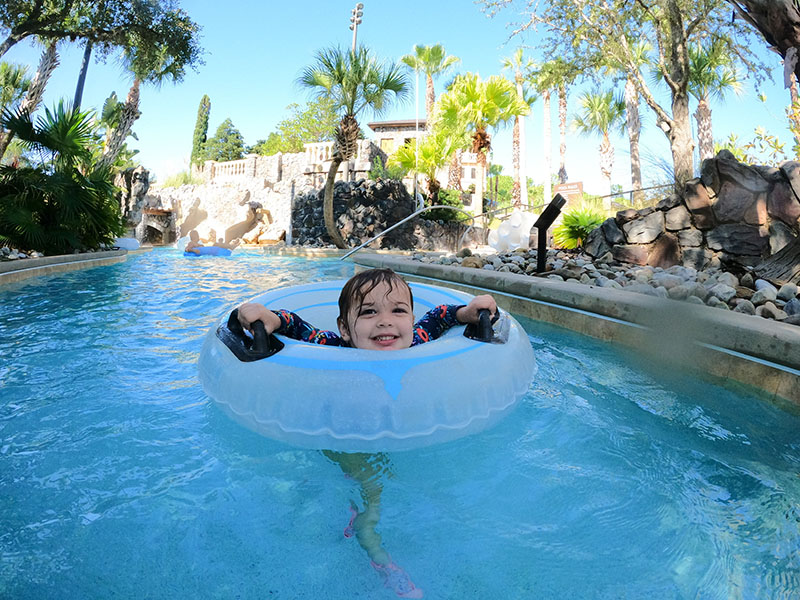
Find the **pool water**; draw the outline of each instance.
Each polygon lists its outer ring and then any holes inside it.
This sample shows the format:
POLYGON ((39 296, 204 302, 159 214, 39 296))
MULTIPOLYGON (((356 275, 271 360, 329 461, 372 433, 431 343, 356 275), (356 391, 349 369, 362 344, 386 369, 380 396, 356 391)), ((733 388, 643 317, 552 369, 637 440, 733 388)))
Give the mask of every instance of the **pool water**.
MULTIPOLYGON (((232 422, 205 396, 197 380, 196 362, 203 335, 215 320, 239 302, 275 286, 350 276, 353 267, 336 261, 270 257, 244 251, 231 258, 186 259, 175 250, 159 249, 116 265, 29 280, 0 289, 0 599, 133 598, 308 599, 393 598, 355 540, 343 537, 351 502, 361 503, 356 483, 318 451, 297 449, 256 435, 232 422)), ((653 365, 633 352, 521 318, 533 344, 540 370, 518 408, 492 430, 447 444, 389 455, 379 527, 386 548, 429 598, 649 598, 800 598, 800 418, 769 403, 750 387, 727 386, 653 365)))

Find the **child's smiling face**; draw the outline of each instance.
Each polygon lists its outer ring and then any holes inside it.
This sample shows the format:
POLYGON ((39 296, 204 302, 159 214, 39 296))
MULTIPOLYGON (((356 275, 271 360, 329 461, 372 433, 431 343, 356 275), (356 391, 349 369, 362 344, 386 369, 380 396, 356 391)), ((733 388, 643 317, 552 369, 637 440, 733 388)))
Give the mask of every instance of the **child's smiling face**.
POLYGON ((365 295, 361 305, 352 307, 345 327, 340 321, 339 325, 342 338, 355 348, 377 350, 396 350, 410 347, 413 340, 413 326, 414 320, 410 294, 406 286, 391 286, 385 282, 381 282, 365 295))

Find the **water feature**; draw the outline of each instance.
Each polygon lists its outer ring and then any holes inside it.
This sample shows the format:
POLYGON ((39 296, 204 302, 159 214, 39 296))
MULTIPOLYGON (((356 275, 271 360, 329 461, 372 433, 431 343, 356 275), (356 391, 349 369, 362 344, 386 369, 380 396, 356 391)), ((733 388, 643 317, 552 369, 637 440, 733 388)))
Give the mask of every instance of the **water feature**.
MULTIPOLYGON (((176 250, 158 249, 116 265, 30 280, 0 290, 0 598, 391 598, 355 540, 343 538, 351 500, 360 503, 356 484, 319 452, 296 449, 258 436, 233 423, 203 394, 196 377, 196 360, 206 328, 231 306, 273 286, 350 276, 353 267, 339 262, 271 257, 241 250, 234 257, 187 260, 176 250)), ((430 598, 794 598, 800 594, 800 416, 765 402, 755 390, 658 370, 624 349, 524 319, 540 365, 533 386, 516 411, 490 431, 454 442, 390 456, 392 475, 385 478, 380 531, 387 549, 430 598)))

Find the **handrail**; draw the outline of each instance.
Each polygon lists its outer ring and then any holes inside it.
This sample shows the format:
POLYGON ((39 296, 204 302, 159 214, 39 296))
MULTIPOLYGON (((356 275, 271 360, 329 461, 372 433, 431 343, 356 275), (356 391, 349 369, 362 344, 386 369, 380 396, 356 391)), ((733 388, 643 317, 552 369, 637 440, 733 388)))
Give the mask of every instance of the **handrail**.
POLYGON ((463 209, 448 205, 433 205, 435 206, 425 207, 416 211, 410 215, 353 249, 341 257, 340 260, 343 260, 376 240, 382 236, 422 213, 429 210, 440 208, 449 209, 464 213, 472 220, 472 224, 468 227, 462 235, 458 243, 459 247, 462 244, 464 239, 473 227, 476 217, 463 209))

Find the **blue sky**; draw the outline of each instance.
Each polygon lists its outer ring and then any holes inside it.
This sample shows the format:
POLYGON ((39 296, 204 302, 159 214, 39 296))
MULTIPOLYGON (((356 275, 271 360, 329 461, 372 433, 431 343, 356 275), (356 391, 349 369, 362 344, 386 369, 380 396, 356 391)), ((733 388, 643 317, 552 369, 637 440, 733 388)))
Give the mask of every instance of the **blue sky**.
MULTIPOLYGON (((295 83, 302 68, 312 62, 316 50, 336 43, 348 47, 352 38, 348 20, 356 2, 348 0, 307 0, 303 2, 186 0, 181 5, 202 28, 201 41, 205 62, 178 84, 165 83, 159 88, 144 86, 141 92, 141 117, 133 128, 140 141, 129 140, 129 145, 140 150, 139 160, 160 179, 187 168, 198 104, 204 93, 211 98, 210 136, 225 118, 230 118, 250 145, 266 137, 279 121, 289 116, 286 107, 293 102, 302 104, 311 97, 295 83)), ((476 72, 483 77, 501 73, 501 59, 511 55, 518 45, 536 46, 535 37, 510 37, 509 22, 518 18, 510 8, 490 19, 470 0, 407 0, 403 3, 384 0, 366 0, 358 41, 369 46, 382 58, 395 60, 412 51, 413 45, 443 43, 447 52, 462 59, 457 70, 476 72)), ((754 127, 761 126, 784 142, 789 152, 792 144, 784 113, 789 96, 782 86, 782 68, 778 55, 767 51, 760 39, 753 44, 772 68, 774 82, 767 81, 760 90, 767 95, 767 103, 759 101, 751 83, 746 81, 744 94, 713 105, 714 135, 719 140, 735 132, 741 141, 752 140, 754 127)), ((571 181, 583 181, 587 191, 601 188, 597 154, 599 139, 569 132, 567 144, 567 169, 571 181)), ((132 81, 112 59, 106 64, 91 63, 82 106, 98 108, 113 90, 123 99, 132 81)), ((72 100, 83 48, 65 44, 60 47, 61 62, 48 87, 44 102, 49 106, 62 97, 72 100)), ((529 175, 537 181, 542 181, 542 102, 538 100, 527 122, 529 175)), ((656 128, 653 113, 642 104, 643 123, 642 154, 670 160, 669 147, 663 134, 656 128)), ((628 142, 620 134, 614 138, 616 153, 613 182, 630 188, 628 142)), ((493 137, 494 161, 503 165, 505 174, 511 174, 511 127, 497 132, 493 137)), ((10 50, 2 60, 28 64, 34 73, 40 50, 24 41, 10 50)), ((415 118, 414 93, 408 101, 380 117, 390 119, 415 118)), ((553 100, 553 170, 558 168, 557 108, 553 100)), ((663 177, 662 172, 644 162, 645 184, 663 177)), ((585 85, 571 92, 568 109, 570 116, 578 110, 578 98, 585 85)), ((420 113, 424 117, 424 81, 421 77, 420 113)), ((362 125, 377 118, 366 114, 359 119, 362 125)), ((534 47, 528 51, 534 60, 541 60, 534 47)), ((446 78, 435 81, 440 94, 446 78)))

